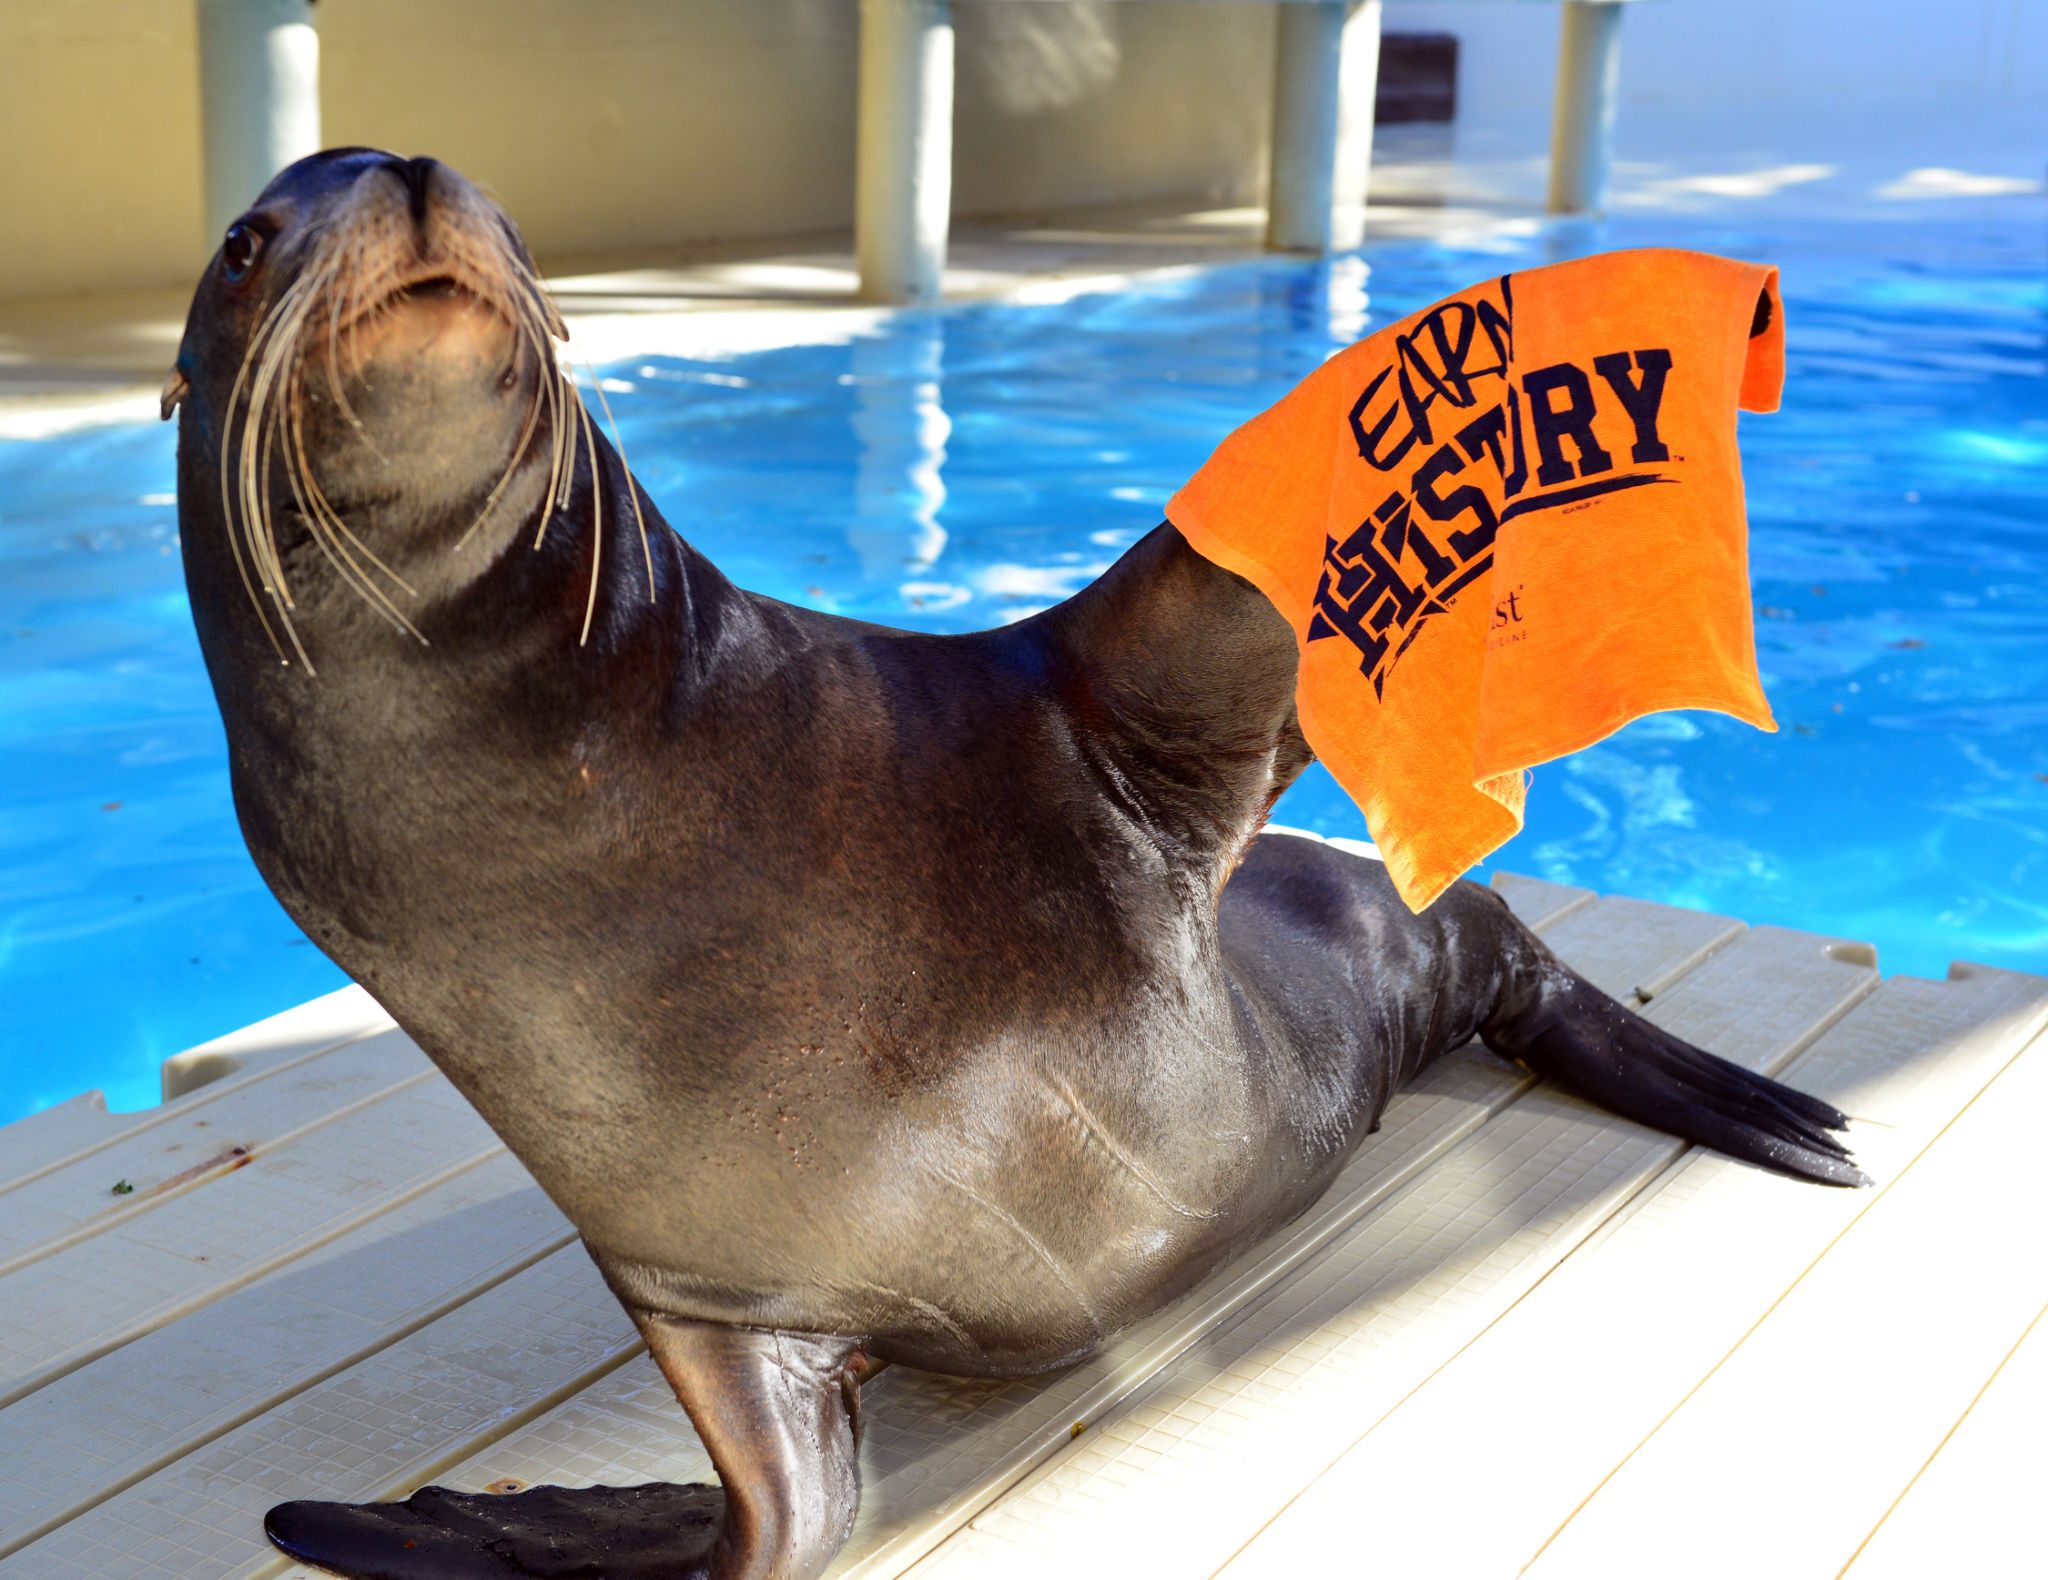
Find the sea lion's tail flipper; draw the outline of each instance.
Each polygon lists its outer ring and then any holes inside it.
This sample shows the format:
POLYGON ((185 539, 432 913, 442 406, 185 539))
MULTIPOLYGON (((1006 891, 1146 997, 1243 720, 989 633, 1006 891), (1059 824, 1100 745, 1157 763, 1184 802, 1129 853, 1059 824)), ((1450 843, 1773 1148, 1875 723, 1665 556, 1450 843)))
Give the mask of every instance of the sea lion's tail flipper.
POLYGON ((602 1574, 609 1580, 810 1580, 824 1569, 849 1535, 858 1501, 855 1455, 858 1411, 851 1340, 687 1322, 635 1311, 651 1352, 696 1425, 725 1487, 655 1483, 629 1487, 539 1487, 511 1494, 465 1494, 429 1486, 400 1503, 355 1504, 303 1501, 279 1505, 265 1518, 266 1535, 292 1557, 359 1580, 488 1580, 492 1577, 602 1574))
POLYGON ((1618 1114, 1684 1139, 1781 1172, 1830 1184, 1856 1186, 1871 1184, 1834 1133, 1847 1127, 1849 1119, 1831 1105, 1687 1043, 1638 1016, 1562 965, 1529 935, 1541 957, 1532 974, 1533 992, 1504 994, 1502 1007, 1480 1033, 1487 1046, 1618 1114))

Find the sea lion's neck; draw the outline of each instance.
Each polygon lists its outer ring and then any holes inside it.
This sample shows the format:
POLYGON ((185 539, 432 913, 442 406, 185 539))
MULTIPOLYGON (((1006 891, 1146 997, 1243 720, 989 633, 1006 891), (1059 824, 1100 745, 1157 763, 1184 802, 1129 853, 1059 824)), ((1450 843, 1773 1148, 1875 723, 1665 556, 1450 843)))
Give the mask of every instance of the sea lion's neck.
POLYGON ((450 561, 475 551, 478 563, 445 586, 431 619, 430 642, 458 646, 465 665, 481 654, 512 683, 545 692, 599 692, 615 707, 638 693, 668 713, 688 705, 716 649, 720 617, 743 595, 674 531, 610 446, 599 437, 577 452, 574 470, 555 487, 545 467, 531 467, 472 545, 447 556, 450 561))
POLYGON ((270 523, 292 604, 243 586, 252 553, 221 516, 204 455, 184 456, 182 537, 194 617, 229 729, 254 728, 278 749, 313 730, 361 730, 378 719, 364 699, 381 694, 396 715, 428 707, 443 716, 505 705, 505 698, 548 699, 558 716, 573 715, 580 695, 604 696, 607 710, 644 705, 671 719, 688 709, 718 651, 723 621, 743 595, 674 532, 607 443, 596 437, 578 447, 559 477, 535 457, 488 504, 473 502, 428 520, 408 513, 403 490, 343 506, 357 566, 373 554, 388 573, 351 580, 336 562, 333 531, 324 545, 291 499, 274 500, 270 523))
MULTIPOLYGON (((664 763, 687 762, 734 654, 764 658, 752 601, 682 541, 643 495, 636 517, 627 473, 607 447, 577 470, 566 503, 541 524, 547 469, 508 488, 494 515, 436 581, 419 575, 421 642, 395 631, 345 591, 300 578, 299 631, 316 672, 277 662, 237 581, 221 520, 184 518, 194 613, 228 735, 236 806, 252 857, 287 910, 342 966, 383 991, 410 952, 474 935, 465 907, 527 883, 572 892, 601 849, 666 796, 664 763)), ((363 515, 358 531, 388 537, 399 523, 363 515)), ((688 786, 715 804, 719 791, 700 774, 688 786)), ((279 521, 288 564, 301 548, 279 521)))

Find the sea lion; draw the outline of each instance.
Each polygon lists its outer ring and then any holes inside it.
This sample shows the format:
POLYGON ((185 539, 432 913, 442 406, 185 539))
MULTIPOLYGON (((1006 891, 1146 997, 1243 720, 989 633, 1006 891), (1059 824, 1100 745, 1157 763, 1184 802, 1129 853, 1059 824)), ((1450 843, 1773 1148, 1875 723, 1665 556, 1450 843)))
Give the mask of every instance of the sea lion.
POLYGON ((554 315, 511 221, 444 165, 344 148, 285 170, 232 230, 198 287, 165 405, 178 410, 181 539, 195 622, 226 727, 239 820, 260 872, 309 937, 373 992, 475 1105, 574 1223, 696 1425, 724 1484, 469 1497, 429 1489, 398 1505, 283 1504, 266 1527, 285 1551, 351 1575, 624 1574, 814 1576, 846 1538, 856 1506, 857 1380, 869 1356, 975 1376, 1030 1373, 1072 1362, 1313 1202, 1406 1080, 1472 1038, 1625 1114, 1777 1169, 1857 1184, 1834 1109, 1672 1039, 1573 975, 1489 891, 1466 884, 1411 915, 1378 865, 1314 842, 1258 835, 1271 805, 1311 758, 1294 717, 1295 637, 1262 595, 1160 526, 1080 595, 1010 628, 952 637, 837 620, 736 588, 670 529, 554 364, 554 315))

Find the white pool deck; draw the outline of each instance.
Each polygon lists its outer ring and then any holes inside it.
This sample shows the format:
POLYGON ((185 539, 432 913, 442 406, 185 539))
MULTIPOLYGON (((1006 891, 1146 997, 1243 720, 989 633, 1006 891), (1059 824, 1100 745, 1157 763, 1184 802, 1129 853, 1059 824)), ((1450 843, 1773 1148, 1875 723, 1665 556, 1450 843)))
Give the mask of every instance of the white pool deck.
MULTIPOLYGON (((1508 899, 1576 967, 1671 1030, 1838 1103, 1876 1188, 1850 1192, 1791 1182, 1606 1116, 1476 1049, 1450 1057, 1394 1103, 1385 1124, 1311 1213, 1082 1365, 1048 1378, 992 1385, 886 1369, 864 1388, 863 1502, 835 1576, 1628 1576, 1926 1576, 2041 1573, 2037 1493, 2048 1462, 2048 1185, 2039 1142, 2048 1093, 2048 978, 1962 965, 1944 982, 1879 975, 1868 946, 1508 876, 1508 899)), ((172 1061, 163 1108, 110 1116, 88 1095, 0 1131, 0 1573, 37 1579, 305 1575, 264 1544, 261 1514, 285 1497, 394 1498, 420 1485, 710 1479, 699 1443, 567 1225, 462 1099, 365 994, 351 988, 172 1061)))

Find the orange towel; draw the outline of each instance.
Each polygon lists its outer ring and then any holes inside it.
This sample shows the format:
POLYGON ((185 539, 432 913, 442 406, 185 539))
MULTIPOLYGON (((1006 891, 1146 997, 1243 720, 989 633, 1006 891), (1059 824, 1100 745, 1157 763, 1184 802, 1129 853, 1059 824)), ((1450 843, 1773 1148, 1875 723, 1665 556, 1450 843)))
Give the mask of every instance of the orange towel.
POLYGON ((1296 696, 1306 738, 1361 808, 1404 900, 1417 910, 1522 827, 1526 769, 1587 746, 1648 711, 1710 708, 1774 731, 1755 665, 1735 409, 1775 410, 1782 380, 1783 333, 1776 269, 1692 252, 1639 249, 1541 268, 1477 284, 1338 353, 1276 405, 1234 432, 1169 503, 1167 515, 1200 553, 1256 584, 1294 625, 1301 650, 1296 696))

